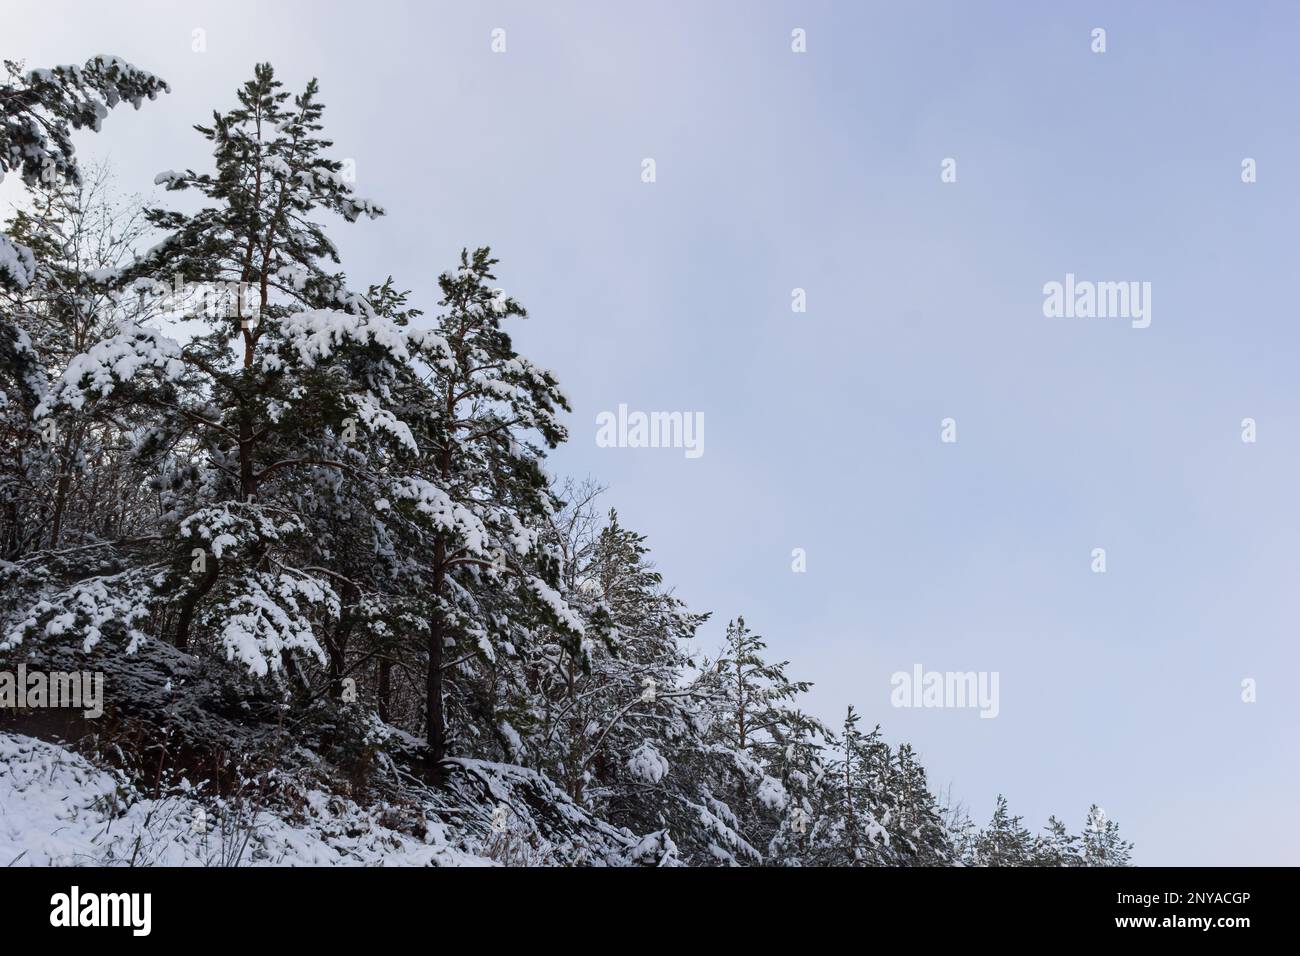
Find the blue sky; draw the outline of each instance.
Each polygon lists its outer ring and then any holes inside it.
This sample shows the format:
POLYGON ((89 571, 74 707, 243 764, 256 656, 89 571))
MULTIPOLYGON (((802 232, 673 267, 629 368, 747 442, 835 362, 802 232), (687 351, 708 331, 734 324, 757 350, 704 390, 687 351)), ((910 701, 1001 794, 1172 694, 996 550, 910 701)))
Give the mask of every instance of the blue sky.
POLYGON ((256 61, 270 59, 291 89, 317 75, 337 156, 356 160, 358 192, 388 207, 387 218, 331 231, 357 284, 392 274, 431 310, 437 275, 464 245, 492 244, 502 284, 531 310, 515 334, 522 352, 556 371, 574 403, 570 443, 553 456, 553 471, 600 479, 626 523, 648 534, 661 570, 695 608, 715 612, 700 641, 715 648, 727 619, 741 612, 797 676, 816 682, 808 707, 833 722, 848 704, 919 750, 936 786, 949 785, 981 821, 1001 791, 1035 829, 1053 812, 1079 828, 1092 801, 1120 823, 1144 865, 1300 863, 1300 837, 1288 818, 1300 795, 1297 743, 1300 414, 1294 380, 1300 343, 1295 317, 1300 12, 1290 3, 656 3, 162 3, 7 0, 2 55, 42 67, 112 52, 166 77, 175 92, 135 114, 116 110, 101 135, 77 138, 84 156, 112 159, 124 188, 150 191, 154 172, 210 162, 192 125, 227 107, 256 61), (919 663, 929 670, 1000 672, 1000 714, 890 707, 890 675, 919 663), (1044 317, 1042 286, 1070 272, 1084 279, 1152 283, 1152 323, 1044 317), (618 408, 704 412, 705 454, 595 446, 595 415, 618 408), (940 420, 956 419, 958 442, 940 443, 940 420), (1241 679, 1258 680, 1258 702, 1241 702, 1241 679), (1258 442, 1240 441, 1242 418, 1258 421, 1258 442), (944 158, 957 159, 957 183, 939 181, 944 158), (1107 573, 1091 573, 1093 548, 1107 549, 1107 573), (793 28, 807 30, 807 53, 790 52, 793 28), (1240 182, 1244 157, 1258 162, 1258 182, 1240 182), (807 549, 807 573, 791 573, 794 547, 807 549), (794 287, 807 290, 807 313, 790 311, 794 287), (1089 49, 1094 27, 1108 31, 1104 55, 1089 49), (506 29, 506 53, 490 52, 492 29, 506 29), (657 182, 641 182, 642 158, 655 158, 657 182))

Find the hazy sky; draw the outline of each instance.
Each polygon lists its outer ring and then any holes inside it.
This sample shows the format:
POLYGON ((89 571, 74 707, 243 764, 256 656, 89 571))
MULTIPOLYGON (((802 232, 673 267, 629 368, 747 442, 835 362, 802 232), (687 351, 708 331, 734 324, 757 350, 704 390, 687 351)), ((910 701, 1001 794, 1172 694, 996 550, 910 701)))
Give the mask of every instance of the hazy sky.
POLYGON ((42 67, 112 52, 167 78, 175 92, 138 112, 115 110, 100 136, 78 135, 82 156, 112 159, 124 188, 149 192, 156 171, 211 165, 206 144, 189 126, 227 108, 256 61, 271 59, 290 88, 318 76, 336 156, 355 159, 358 192, 388 207, 386 219, 330 229, 357 286, 391 274, 432 310, 436 278, 463 245, 492 244, 501 282, 532 314, 514 330, 522 352, 556 371, 572 400, 571 441, 552 458, 553 472, 600 478, 626 524, 648 534, 660 568, 692 607, 715 612, 700 639, 714 649, 728 618, 741 612, 797 676, 816 682, 808 707, 833 723, 850 702, 892 740, 912 740, 937 786, 950 784, 982 822, 1000 791, 1035 830, 1054 812, 1077 829, 1094 801, 1136 842, 1139 864, 1300 864, 1297 622, 1300 609, 1300 416, 1295 288, 1300 164, 1300 9, 1292 3, 599 3, 69 2, 5 0, 0 54, 42 67), (1000 713, 890 707, 890 675, 918 664, 931 671, 999 671, 1000 713), (704 412, 706 452, 596 447, 595 416, 618 407, 704 412), (1044 317, 1043 284, 1066 277, 1151 283, 1151 326, 1136 330, 1124 319, 1044 317), (957 442, 940 442, 941 419, 956 419, 957 442), (791 572, 791 549, 806 549, 807 573, 791 572), (1258 421, 1258 442, 1240 440, 1244 417, 1258 421), (793 288, 806 289, 807 313, 791 312, 793 288), (792 29, 806 30, 807 53, 791 52, 792 29), (1245 157, 1257 160, 1258 182, 1241 182, 1245 157), (955 158, 957 182, 941 183, 940 164, 955 158), (1106 53, 1091 52, 1093 28, 1106 29, 1106 53), (1244 678, 1257 680, 1258 702, 1242 702, 1244 678), (506 53, 491 52, 492 29, 505 29, 506 53), (1106 548, 1107 573, 1091 571, 1096 547, 1106 548), (645 157, 656 161, 657 182, 640 181, 645 157))

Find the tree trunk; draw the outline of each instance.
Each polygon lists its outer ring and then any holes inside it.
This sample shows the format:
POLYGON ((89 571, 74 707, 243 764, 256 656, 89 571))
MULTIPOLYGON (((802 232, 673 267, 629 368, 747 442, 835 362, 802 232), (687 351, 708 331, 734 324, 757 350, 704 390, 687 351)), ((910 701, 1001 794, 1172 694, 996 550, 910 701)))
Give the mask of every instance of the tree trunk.
POLYGON ((186 597, 183 601, 178 621, 175 644, 178 649, 188 652, 190 631, 194 614, 199 602, 211 589, 215 583, 218 575, 219 563, 216 557, 212 556, 206 572, 198 584, 186 597))
POLYGON ((445 756, 446 745, 442 693, 442 683, 443 631, 440 617, 436 612, 430 623, 430 634, 428 644, 428 663, 426 677, 426 697, 428 760, 430 768, 435 771, 445 756))
POLYGON ((379 660, 377 693, 378 703, 378 712, 380 720, 389 724, 391 717, 390 709, 391 691, 391 675, 392 661, 385 657, 379 660))
POLYGON ((356 587, 350 583, 343 586, 343 605, 340 611, 340 620, 331 640, 327 631, 326 649, 329 657, 328 668, 331 695, 337 701, 341 699, 343 692, 343 676, 345 668, 347 649, 356 618, 353 606, 357 601, 359 593, 356 587))
POLYGON ((70 434, 64 440, 63 456, 59 460, 59 476, 56 487, 51 529, 50 550, 57 550, 61 535, 63 519, 72 481, 71 460, 79 442, 74 442, 74 436, 70 434))
POLYGON ((433 593, 435 605, 429 621, 428 658, 426 677, 427 753, 429 767, 436 779, 439 775, 439 767, 446 754, 446 741, 443 708, 442 673, 444 642, 444 625, 440 603, 445 571, 446 543, 440 538, 435 549, 435 571, 433 581, 433 593))
POLYGON ((241 502, 248 503, 253 502, 257 488, 253 464, 253 427, 246 410, 241 410, 238 430, 239 438, 238 446, 241 490, 241 502))

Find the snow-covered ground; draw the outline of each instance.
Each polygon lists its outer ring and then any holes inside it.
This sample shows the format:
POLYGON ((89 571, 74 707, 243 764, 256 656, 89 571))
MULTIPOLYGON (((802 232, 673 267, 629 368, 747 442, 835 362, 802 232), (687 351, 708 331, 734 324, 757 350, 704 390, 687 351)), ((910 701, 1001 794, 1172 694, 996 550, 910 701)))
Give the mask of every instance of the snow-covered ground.
POLYGON ((153 800, 134 793, 120 776, 98 768, 76 753, 30 737, 0 732, 0 865, 75 865, 98 866, 135 865, 203 866, 208 865, 356 865, 422 866, 491 865, 493 861, 453 847, 445 830, 433 822, 425 842, 383 826, 374 814, 337 795, 308 791, 300 819, 291 822, 264 810, 255 812, 226 806, 226 813, 216 811, 213 803, 182 794, 153 800))

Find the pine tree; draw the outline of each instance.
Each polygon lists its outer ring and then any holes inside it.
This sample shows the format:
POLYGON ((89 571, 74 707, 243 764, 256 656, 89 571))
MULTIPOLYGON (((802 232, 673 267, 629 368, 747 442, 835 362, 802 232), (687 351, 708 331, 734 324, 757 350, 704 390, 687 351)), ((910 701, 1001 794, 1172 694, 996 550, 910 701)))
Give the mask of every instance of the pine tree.
POLYGON ((1133 844, 1122 839, 1119 834, 1118 824, 1108 819, 1097 805, 1093 804, 1089 809, 1087 820, 1083 834, 1078 838, 1080 865, 1094 867, 1129 866, 1133 844))
POLYGON ((812 861, 820 865, 875 866, 890 864, 893 858, 891 826, 897 811, 896 796, 890 785, 892 756, 877 727, 865 734, 859 729, 860 717, 851 705, 847 710, 840 735, 833 743, 839 755, 829 762, 815 821, 812 861))
POLYGON ((568 483, 560 494, 567 502, 553 524, 564 567, 560 588, 563 597, 582 618, 592 641, 585 661, 556 639, 536 642, 526 662, 520 702, 510 716, 532 760, 563 783, 573 797, 613 824, 669 842, 674 860, 712 860, 708 848, 719 839, 709 823, 711 811, 699 791, 699 769, 715 759, 700 706, 707 690, 686 647, 706 615, 693 614, 663 586, 661 574, 650 564, 644 537, 623 526, 612 508, 602 522, 592 503, 599 489, 568 483))
MULTIPOLYGON (((541 541, 541 526, 557 507, 541 464, 545 448, 553 448, 567 436, 556 415, 569 406, 553 375, 516 353, 502 321, 527 314, 518 302, 490 283, 496 279, 489 248, 462 252, 459 270, 439 276, 442 313, 431 328, 410 336, 414 357, 430 370, 405 410, 427 452, 418 469, 395 484, 391 492, 398 506, 422 517, 427 526, 425 703, 428 761, 436 769, 447 754, 447 724, 444 714, 446 676, 456 668, 480 668, 480 679, 492 681, 499 656, 514 658, 539 624, 549 625, 569 650, 584 659, 590 650, 583 623, 556 591, 561 569, 555 547, 541 541), (458 656, 449 662, 444 655, 449 648, 458 656)), ((468 730, 474 717, 492 721, 490 700, 479 703, 462 694, 459 701, 468 730)), ((450 689, 463 691, 472 681, 455 681, 450 689)))
POLYGON ((1033 838, 1021 824, 1021 817, 1011 815, 1005 797, 998 795, 994 813, 988 827, 981 831, 975 840, 972 864, 980 866, 1028 866, 1034 863, 1033 838))
POLYGON ((645 538, 621 525, 616 511, 610 509, 604 526, 592 532, 590 542, 573 549, 573 533, 579 531, 580 512, 565 508, 570 530, 561 595, 582 618, 588 633, 596 637, 585 659, 560 640, 540 643, 529 666, 530 690, 546 699, 546 706, 532 718, 551 757, 552 770, 576 800, 589 799, 623 812, 627 789, 660 783, 668 765, 662 753, 670 748, 662 729, 679 721, 678 711, 692 700, 693 689, 680 685, 689 660, 677 642, 689 640, 704 616, 690 614, 681 602, 662 588, 662 577, 649 562, 645 538))
POLYGON ((807 804, 807 792, 821 772, 816 763, 822 741, 830 734, 822 724, 799 709, 793 702, 811 686, 808 682, 791 680, 786 673, 789 662, 770 663, 763 655, 767 644, 738 617, 728 624, 723 651, 717 661, 703 665, 711 680, 709 707, 716 751, 726 756, 707 779, 709 797, 734 815, 739 847, 757 862, 781 831, 802 827, 807 804))
POLYGON ((945 828, 937 802, 929 787, 924 767, 918 761, 910 744, 903 743, 895 752, 891 786, 895 792, 895 813, 891 820, 890 832, 895 865, 916 865, 925 866, 946 865, 954 859, 954 851, 945 828))
POLYGON ((1081 865, 1079 838, 1069 833, 1063 823, 1053 816, 1049 818, 1045 831, 1036 841, 1034 851, 1034 865, 1056 867, 1076 866, 1081 865))
POLYGON ((335 162, 324 158, 314 81, 289 108, 270 67, 263 64, 240 92, 240 106, 198 130, 215 145, 216 174, 165 174, 169 189, 194 189, 210 202, 191 215, 150 209, 149 221, 171 233, 147 255, 103 281, 137 289, 167 285, 157 277, 180 275, 192 296, 195 282, 232 284, 199 316, 208 330, 181 344, 148 325, 127 323, 77 356, 33 414, 67 428, 83 423, 110 428, 128 415, 142 422, 131 451, 162 505, 153 533, 138 540, 109 542, 77 567, 40 569, 29 576, 41 602, 7 637, 12 642, 51 628, 84 634, 89 646, 106 636, 120 636, 133 651, 155 627, 187 650, 197 624, 207 640, 257 674, 295 670, 293 653, 324 659, 314 626, 319 615, 336 619, 340 602, 328 575, 315 570, 303 515, 291 499, 311 468, 361 482, 375 480, 347 462, 320 456, 349 414, 396 455, 415 452, 409 430, 382 403, 393 381, 406 373, 409 358, 401 329, 319 264, 335 258, 332 246, 309 216, 320 207, 353 219, 379 210, 353 197, 335 162), (231 352, 233 339, 242 341, 242 356, 231 352))

